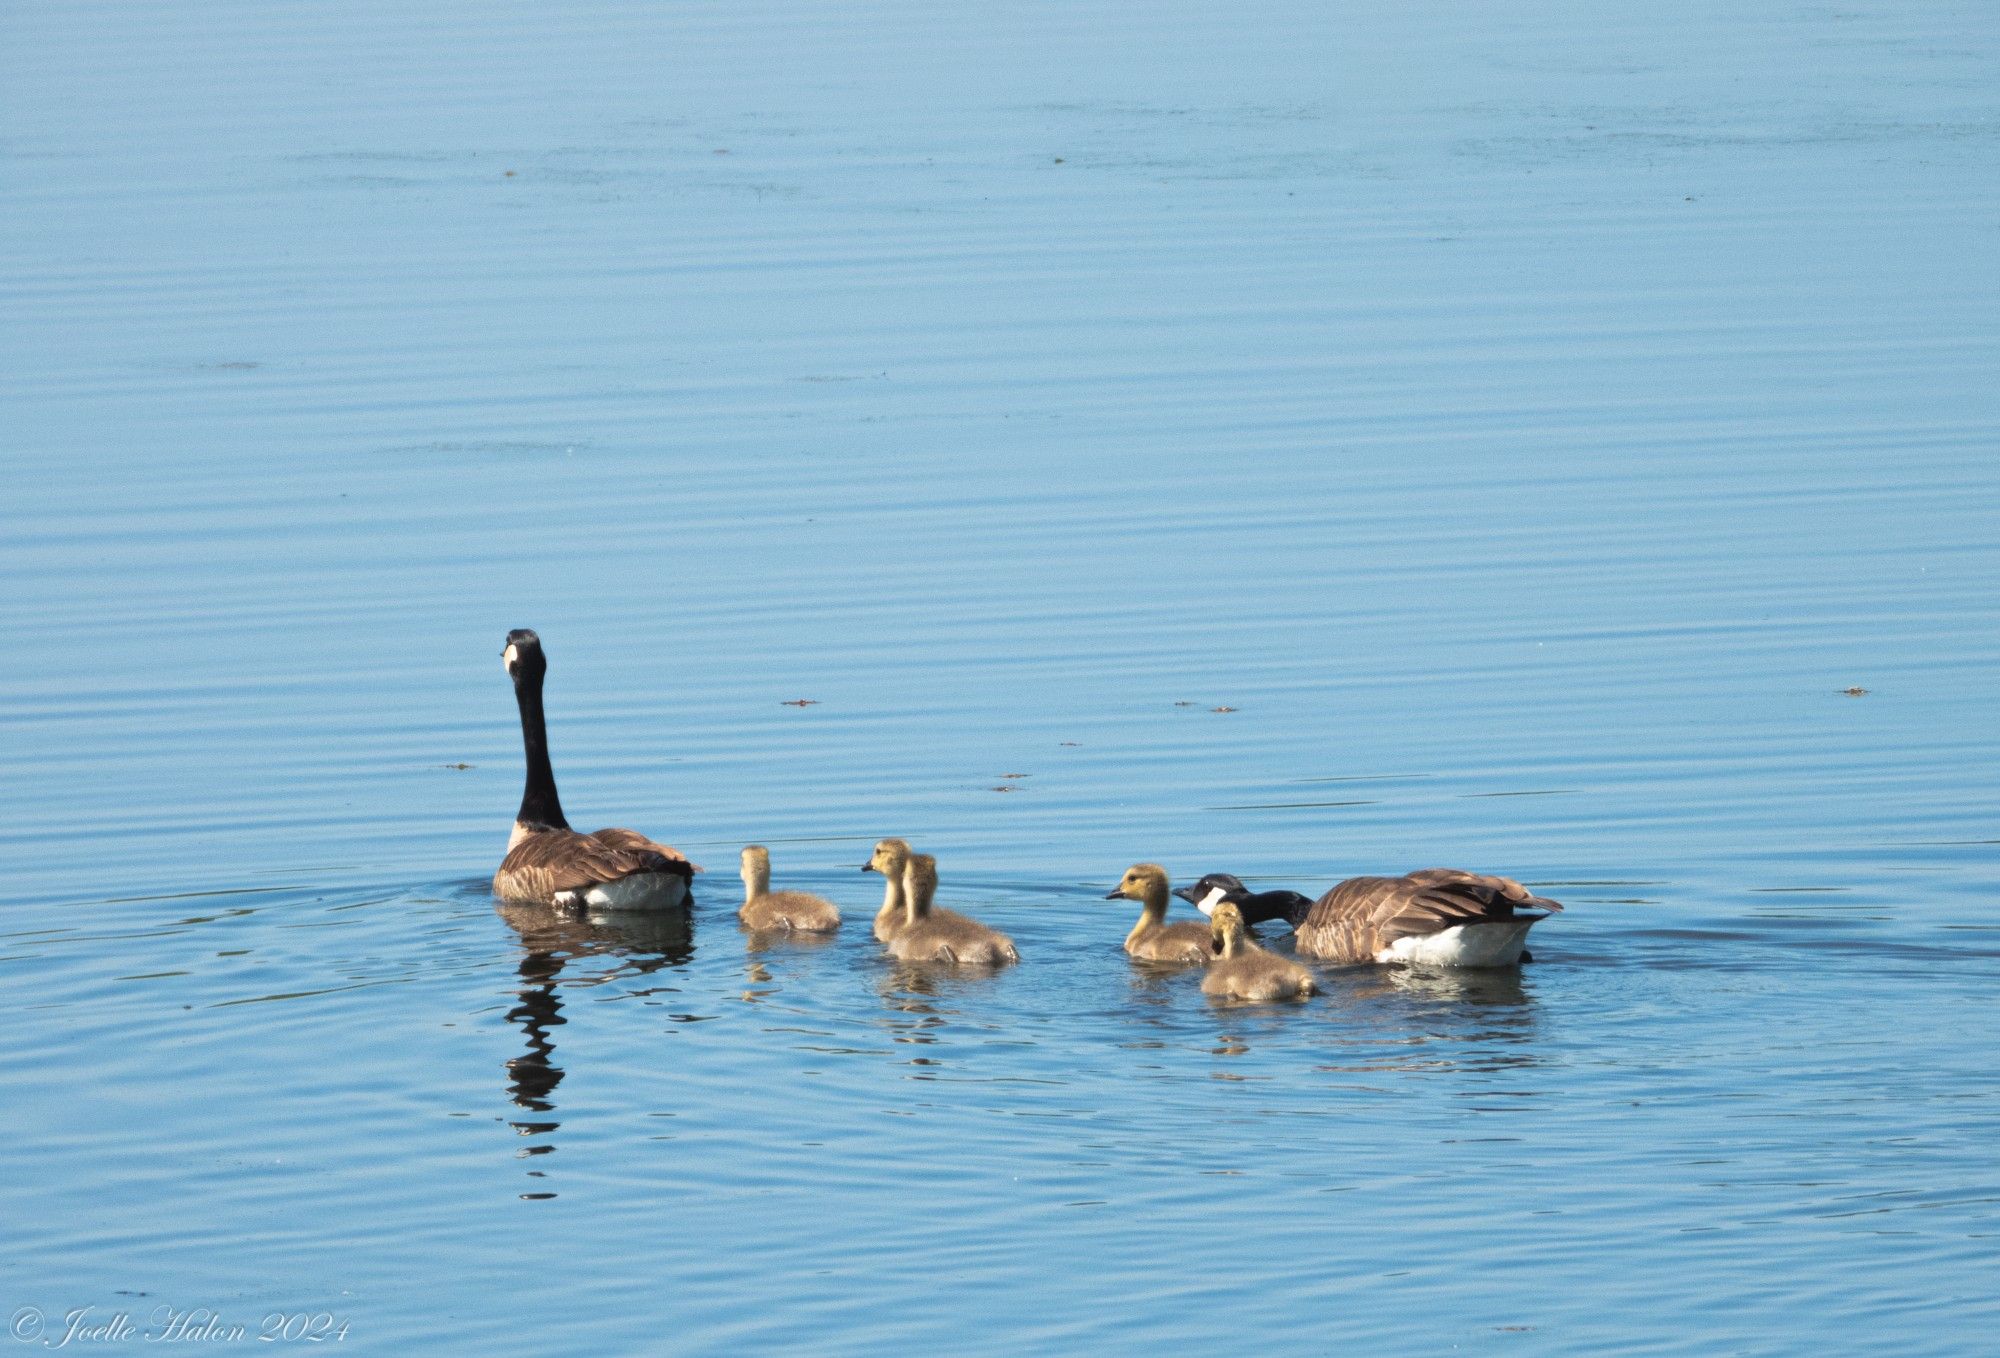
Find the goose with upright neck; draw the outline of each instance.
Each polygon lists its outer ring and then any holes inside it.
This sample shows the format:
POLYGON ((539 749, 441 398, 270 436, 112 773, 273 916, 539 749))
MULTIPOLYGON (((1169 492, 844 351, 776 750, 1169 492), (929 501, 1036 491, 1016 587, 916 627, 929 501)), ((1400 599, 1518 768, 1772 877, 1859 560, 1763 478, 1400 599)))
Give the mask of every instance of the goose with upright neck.
POLYGON ((1170 924, 1164 922, 1170 899, 1168 873, 1157 864, 1141 863, 1128 868, 1118 887, 1106 896, 1106 900, 1131 899, 1141 901, 1141 915, 1125 939, 1124 949, 1134 960, 1160 963, 1205 964, 1211 955, 1211 930, 1207 924, 1187 921, 1170 924))
POLYGON ((868 862, 860 867, 863 872, 873 871, 882 874, 886 881, 884 901, 873 922, 873 932, 878 941, 888 943, 907 921, 905 901, 905 876, 912 852, 910 844, 900 838, 885 838, 876 844, 868 862))
POLYGON ((608 910, 655 910, 676 908, 688 902, 691 874, 700 870, 678 851, 630 829, 606 828, 587 835, 574 831, 564 817, 550 761, 542 696, 547 664, 539 637, 530 629, 510 631, 502 657, 514 686, 521 720, 526 761, 525 787, 504 858, 492 882, 495 894, 507 900, 608 910))

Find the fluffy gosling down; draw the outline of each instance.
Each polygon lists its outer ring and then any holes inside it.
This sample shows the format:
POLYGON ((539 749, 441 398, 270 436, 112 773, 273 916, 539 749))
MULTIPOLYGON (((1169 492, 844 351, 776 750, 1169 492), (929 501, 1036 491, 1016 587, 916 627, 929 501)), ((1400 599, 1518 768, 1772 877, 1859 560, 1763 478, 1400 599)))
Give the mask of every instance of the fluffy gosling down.
POLYGON ((888 943, 891 954, 904 961, 941 961, 964 965, 1000 965, 1020 960, 1014 943, 1003 934, 955 912, 933 908, 932 902, 937 883, 936 860, 929 854, 912 854, 908 859, 904 876, 906 922, 888 943))
POLYGON ((873 932, 877 940, 887 944, 906 922, 904 878, 911 855, 911 846, 902 839, 888 838, 877 842, 869 861, 860 867, 863 872, 878 872, 886 878, 884 903, 878 911, 873 922, 873 932))
POLYGON ((741 874, 745 884, 746 898, 739 910, 739 918, 745 926, 758 931, 830 932, 838 928, 840 921, 838 909, 832 902, 813 894, 795 891, 770 891, 770 858, 768 849, 759 844, 743 848, 741 856, 741 874))
POLYGON ((1316 988, 1313 976, 1305 967, 1269 952, 1248 939, 1242 913, 1237 906, 1226 902, 1217 905, 1211 918, 1213 956, 1201 986, 1203 993, 1217 997, 1262 1001, 1294 999, 1312 995, 1316 988))
POLYGON ((1163 963, 1206 964, 1211 956, 1211 929, 1207 923, 1187 921, 1170 924, 1164 922, 1170 899, 1168 874, 1159 865, 1144 863, 1129 867, 1118 886, 1104 898, 1108 900, 1129 899, 1140 901, 1143 910, 1124 942, 1124 949, 1134 960, 1163 963))

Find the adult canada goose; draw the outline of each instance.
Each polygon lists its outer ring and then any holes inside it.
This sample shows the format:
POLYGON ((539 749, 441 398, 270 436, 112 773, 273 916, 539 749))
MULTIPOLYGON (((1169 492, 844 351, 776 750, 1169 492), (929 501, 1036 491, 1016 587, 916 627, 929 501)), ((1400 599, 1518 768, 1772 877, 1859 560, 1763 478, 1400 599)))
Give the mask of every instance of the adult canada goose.
POLYGON ((1118 887, 1106 895, 1105 900, 1132 899, 1142 902, 1141 915, 1125 939, 1124 950, 1136 960, 1155 962, 1206 964, 1211 954, 1211 932, 1208 924, 1189 921, 1165 924, 1170 895, 1168 874, 1156 864, 1142 863, 1127 869, 1118 887))
POLYGON ((929 854, 912 854, 905 870, 906 924, 889 942, 890 953, 904 961, 943 961, 961 964, 996 965, 1019 961, 1016 946, 1003 934, 955 912, 934 909, 932 903, 937 883, 936 860, 929 854))
POLYGON ((840 917, 837 907, 830 901, 809 893, 794 891, 770 892, 769 885, 771 868, 768 848, 752 844, 741 851, 741 873, 746 889, 746 899, 739 911, 739 919, 752 930, 769 931, 827 932, 838 929, 840 917))
MULTIPOLYGON (((1559 903, 1536 896, 1516 880, 1436 867, 1395 877, 1365 876, 1343 881, 1312 902, 1293 893, 1260 893, 1265 898, 1293 896, 1284 917, 1293 925, 1301 953, 1338 962, 1410 963, 1468 967, 1512 966, 1528 958, 1524 940, 1534 924, 1563 908, 1559 903)), ((1211 874, 1196 885, 1209 888, 1197 904, 1207 914, 1226 902, 1243 908, 1242 884, 1226 874, 1211 874)))
POLYGON ((691 874, 697 870, 680 852, 629 829, 606 828, 585 836, 570 828, 560 804, 548 752, 542 696, 546 662, 538 636, 529 629, 510 631, 502 658, 515 687, 526 754, 526 787, 503 860, 493 880, 493 892, 504 899, 607 909, 661 909, 677 907, 687 902, 691 874))
POLYGON ((869 861, 861 866, 861 871, 882 873, 886 880, 884 903, 878 911, 873 922, 873 932, 878 941, 887 943, 906 923, 904 884, 905 872, 911 856, 911 847, 903 839, 887 838, 877 842, 869 861))
POLYGON ((1213 956, 1202 983, 1203 992, 1212 996, 1250 1000, 1284 1000, 1312 995, 1317 987, 1311 973, 1303 966, 1269 952, 1248 939, 1243 916, 1237 906, 1224 901, 1217 905, 1211 919, 1213 956))

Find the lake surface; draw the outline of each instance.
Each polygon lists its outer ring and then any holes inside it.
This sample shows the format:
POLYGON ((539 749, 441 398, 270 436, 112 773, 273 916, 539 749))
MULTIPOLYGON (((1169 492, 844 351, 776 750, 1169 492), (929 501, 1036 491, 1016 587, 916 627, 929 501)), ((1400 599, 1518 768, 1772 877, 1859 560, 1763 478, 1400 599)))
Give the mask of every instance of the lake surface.
POLYGON ((205 1309, 232 1325, 325 1313, 360 1352, 1089 1352, 1976 1353, 2000 1320, 2000 822, 2000 27, 1980 4, 1226 5, 339 4, 117 3, 9 7, 0 20, 0 618, 0 987, 12 1016, 1 1060, 0 1298, 15 1326, 205 1309), (1216 1008, 1189 974, 1142 974, 1118 950, 1132 910, 1099 899, 1134 860, 1317 889, 1347 874, 1449 864, 1512 874, 1566 903, 1517 975, 1329 969, 1308 1005, 1216 1008), (511 626, 542 632, 556 767, 572 817, 666 838, 710 867, 687 919, 590 922, 495 906, 486 889, 520 791, 519 729, 497 652, 511 626), (944 902, 1009 929, 1025 960, 997 977, 899 970, 867 935, 880 881, 855 869, 885 833, 938 855, 944 902), (736 850, 770 843, 779 883, 833 895, 850 924, 832 943, 754 947, 734 923, 736 850))

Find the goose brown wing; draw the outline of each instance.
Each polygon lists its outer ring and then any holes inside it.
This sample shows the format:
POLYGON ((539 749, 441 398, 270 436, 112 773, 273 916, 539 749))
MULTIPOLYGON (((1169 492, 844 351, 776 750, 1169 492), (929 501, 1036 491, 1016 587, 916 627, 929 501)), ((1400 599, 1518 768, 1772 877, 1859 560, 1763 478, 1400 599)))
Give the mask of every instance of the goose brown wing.
POLYGON ((1504 877, 1478 874, 1451 868, 1430 868, 1406 874, 1406 880, 1421 883, 1427 887, 1483 903, 1487 918, 1511 918, 1517 909, 1552 912, 1559 912, 1564 908, 1555 901, 1537 896, 1517 881, 1504 877))
POLYGON ((1413 876, 1397 877, 1366 876, 1349 879, 1333 887, 1316 902, 1307 915, 1306 928, 1343 926, 1370 934, 1386 933, 1390 937, 1435 931, 1485 915, 1485 906, 1445 885, 1420 881, 1413 876))
POLYGON ((1340 883, 1315 902, 1298 931, 1302 946, 1315 955, 1355 960, 1368 960, 1400 938, 1430 935, 1461 925, 1514 917, 1516 907, 1558 911, 1559 904, 1536 897, 1515 881, 1449 869, 1428 869, 1398 877, 1357 877, 1340 883))
POLYGON ((526 837, 505 856, 495 880, 513 889, 502 894, 550 898, 566 892, 577 892, 642 873, 675 873, 688 876, 692 866, 678 856, 669 859, 647 840, 645 848, 626 848, 607 843, 598 835, 585 835, 569 830, 545 830, 526 837))
POLYGON ((654 871, 679 871, 670 864, 675 863, 684 864, 687 871, 697 873, 704 871, 701 867, 689 861, 683 853, 673 847, 661 844, 636 831, 619 828, 605 828, 593 832, 589 837, 616 849, 639 853, 650 852, 669 860, 670 866, 664 869, 646 869, 654 871))

